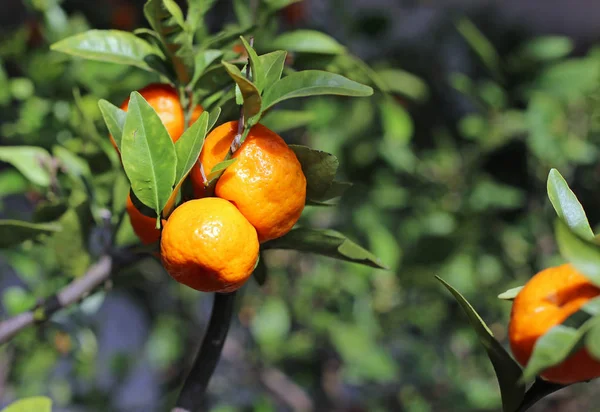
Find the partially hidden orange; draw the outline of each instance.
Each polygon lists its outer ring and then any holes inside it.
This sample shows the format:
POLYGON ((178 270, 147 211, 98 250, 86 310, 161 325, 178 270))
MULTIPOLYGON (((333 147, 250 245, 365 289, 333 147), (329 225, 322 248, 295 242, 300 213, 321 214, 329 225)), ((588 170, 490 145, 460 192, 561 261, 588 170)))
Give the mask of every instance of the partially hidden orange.
POLYGON ((156 242, 160 239, 161 233, 160 229, 156 229, 156 219, 152 217, 147 216, 138 210, 131 199, 131 195, 127 196, 126 208, 133 230, 142 243, 146 245, 156 242))
MULTIPOLYGON (((306 199, 306 180, 300 163, 295 154, 280 136, 263 125, 257 124, 250 131, 246 139, 233 155, 235 162, 228 167, 218 180, 215 189, 215 196, 231 201, 257 230, 259 241, 263 242, 280 237, 288 233, 298 220, 304 208, 306 199)), ((238 121, 232 121, 219 126, 208 135, 197 164, 192 170, 191 177, 196 197, 207 196, 200 168, 201 166, 207 176, 215 165, 223 161, 238 131, 238 121)))
POLYGON ((258 259, 259 243, 255 229, 230 201, 218 198, 208 197, 185 202, 175 209, 164 226, 161 241, 161 258, 164 268, 176 281, 199 291, 210 292, 231 292, 241 287, 251 275, 258 259))
MULTIPOLYGON (((509 337, 511 349, 517 361, 524 366, 529 362, 535 344, 540 337, 553 327, 560 324, 571 315, 576 312, 588 301, 600 295, 600 289, 591 283, 584 275, 580 273, 570 264, 565 264, 560 266, 548 268, 538 273, 529 280, 513 301, 509 329, 509 337)), ((600 362, 591 357, 586 348, 581 348, 563 362, 546 370, 541 374, 542 378, 548 381, 561 384, 568 384, 588 380, 600 376, 600 362)))

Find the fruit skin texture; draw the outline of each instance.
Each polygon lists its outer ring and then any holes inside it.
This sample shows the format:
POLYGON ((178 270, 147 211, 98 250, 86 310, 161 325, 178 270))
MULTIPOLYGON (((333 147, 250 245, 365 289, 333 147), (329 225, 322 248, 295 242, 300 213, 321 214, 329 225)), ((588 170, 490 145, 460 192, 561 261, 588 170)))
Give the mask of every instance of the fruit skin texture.
MULTIPOLYGON (((218 181, 215 190, 216 196, 231 201, 256 229, 260 243, 286 235, 299 219, 305 205, 306 195, 306 179, 302 171, 302 167, 295 154, 280 136, 262 125, 256 124, 250 131, 246 139, 233 156, 237 160, 227 168, 218 181)), ((223 124, 212 131, 206 138, 197 166, 193 168, 192 176, 196 197, 205 196, 199 164, 202 164, 206 174, 210 173, 213 167, 224 159, 237 132, 238 122, 234 121, 223 124)))
POLYGON ((150 244, 156 242, 160 239, 161 234, 160 230, 156 229, 156 219, 143 214, 136 208, 131 199, 130 194, 127 198, 126 206, 126 210, 128 214, 134 231, 140 240, 144 245, 150 244))
POLYGON ((256 231, 232 203, 226 200, 212 197, 187 201, 175 209, 164 226, 161 241, 161 260, 168 273, 177 281, 199 291, 208 292, 231 292, 241 287, 252 273, 258 258, 259 244, 256 231))
MULTIPOLYGON (((535 342, 552 327, 561 323, 588 301, 600 294, 600 290, 570 264, 565 264, 560 266, 548 268, 540 272, 530 279, 514 300, 512 308, 509 329, 509 336, 511 349, 518 362, 524 366, 529 361, 535 342)), ((562 384, 568 384, 587 380, 600 376, 600 363, 591 357, 584 347, 562 363, 543 372, 540 376, 550 382, 562 384)))
MULTIPOLYGON (((171 85, 158 83, 153 83, 146 86, 138 91, 157 113, 165 126, 173 142, 177 141, 184 131, 185 120, 184 111, 180 103, 177 91, 171 85)), ((129 96, 120 106, 122 110, 127 111, 129 103, 129 96)), ((117 150, 116 143, 111 135, 110 138, 111 142, 117 150)))

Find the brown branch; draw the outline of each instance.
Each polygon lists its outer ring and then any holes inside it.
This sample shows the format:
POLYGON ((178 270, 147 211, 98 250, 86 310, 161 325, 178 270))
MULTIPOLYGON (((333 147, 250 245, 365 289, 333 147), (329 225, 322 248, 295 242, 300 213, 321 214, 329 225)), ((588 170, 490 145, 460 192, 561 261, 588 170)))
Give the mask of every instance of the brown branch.
POLYGON ((260 379, 264 385, 293 411, 301 411, 306 412, 314 410, 314 406, 310 398, 305 391, 281 371, 274 368, 267 368, 260 373, 260 379))

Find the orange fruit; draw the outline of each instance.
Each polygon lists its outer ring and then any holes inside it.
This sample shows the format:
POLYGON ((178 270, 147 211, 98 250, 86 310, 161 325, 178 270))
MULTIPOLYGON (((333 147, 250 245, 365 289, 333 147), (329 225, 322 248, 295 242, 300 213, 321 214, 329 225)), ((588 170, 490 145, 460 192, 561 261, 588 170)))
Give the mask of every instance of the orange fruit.
POLYGON ((190 125, 194 124, 196 121, 204 111, 203 107, 201 105, 197 105, 194 109, 190 117, 190 125))
MULTIPOLYGON (((540 272, 530 279, 514 300, 512 308, 509 329, 509 337, 511 349, 518 362, 523 366, 527 364, 532 353, 536 341, 551 328, 561 323, 571 315, 579 310, 586 302, 600 294, 600 290, 570 264, 565 264, 560 266, 548 268, 540 272)), ((600 376, 600 363, 591 357, 584 347, 560 364, 545 370, 540 376, 548 381, 563 384, 568 384, 588 380, 600 376)))
MULTIPOLYGON (((152 83, 143 88, 138 91, 156 112, 165 126, 173 142, 177 141, 184 131, 184 126, 185 122, 184 111, 180 103, 178 94, 175 88, 168 84, 152 83)), ((121 105, 122 110, 127 111, 129 103, 129 96, 121 105)), ((117 150, 116 143, 111 135, 110 138, 111 142, 117 150)))
MULTIPOLYGON (((256 229, 260 243, 287 234, 298 220, 304 208, 306 197, 306 179, 302 171, 301 165, 296 156, 280 136, 262 125, 256 124, 250 131, 245 141, 233 155, 236 161, 227 168, 218 181, 215 188, 215 195, 232 202, 256 229)), ((191 174, 196 197, 206 196, 199 165, 201 164, 207 176, 214 166, 224 159, 237 132, 238 122, 233 120, 218 127, 207 136, 197 164, 191 174)))
POLYGON ((161 234, 160 230, 156 229, 156 219, 145 215, 136 208, 131 199, 131 195, 129 195, 126 204, 126 210, 129 216, 132 227, 135 233, 143 244, 147 245, 156 242, 160 239, 161 234))
POLYGON ((164 268, 177 281, 199 291, 210 292, 231 292, 241 287, 252 273, 258 258, 259 244, 256 231, 232 203, 224 199, 207 197, 186 202, 175 209, 164 226, 161 241, 161 258, 164 268))

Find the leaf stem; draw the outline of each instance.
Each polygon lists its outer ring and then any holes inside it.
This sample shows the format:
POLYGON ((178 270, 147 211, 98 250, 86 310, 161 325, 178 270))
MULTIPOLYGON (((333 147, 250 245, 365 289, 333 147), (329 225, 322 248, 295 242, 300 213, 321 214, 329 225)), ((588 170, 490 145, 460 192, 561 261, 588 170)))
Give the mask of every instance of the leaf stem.
POLYGON ((519 408, 514 412, 525 412, 541 399, 567 386, 563 385, 547 382, 539 378, 537 378, 533 385, 528 389, 519 408))
POLYGON ((196 412, 202 410, 202 406, 206 389, 220 357, 232 318, 236 292, 227 294, 215 293, 210 321, 199 351, 192 367, 184 383, 178 398, 172 412, 196 412))

